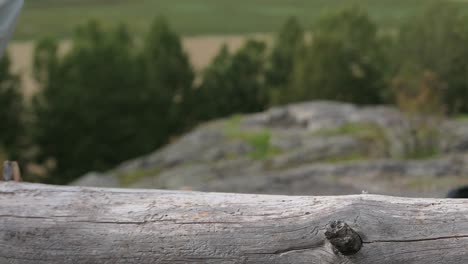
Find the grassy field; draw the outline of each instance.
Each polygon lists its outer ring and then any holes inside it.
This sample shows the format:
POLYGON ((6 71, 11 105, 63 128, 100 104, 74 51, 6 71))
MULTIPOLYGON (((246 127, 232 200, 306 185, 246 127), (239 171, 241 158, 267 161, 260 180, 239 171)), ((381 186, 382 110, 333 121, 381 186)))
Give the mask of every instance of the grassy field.
MULTIPOLYGON (((321 13, 338 7, 357 3, 368 9, 370 13, 377 22, 384 27, 391 28, 422 9, 430 0, 306 0, 146 0, 31 0, 26 3, 15 32, 15 42, 11 44, 9 48, 12 56, 14 71, 22 75, 23 79, 23 89, 26 95, 33 94, 37 89, 31 75, 31 65, 33 45, 34 41, 41 37, 48 36, 64 39, 61 46, 66 47, 67 39, 71 36, 77 25, 82 24, 91 19, 97 19, 106 27, 113 26, 121 22, 127 23, 136 34, 140 34, 146 31, 152 20, 159 15, 165 15, 178 33, 182 34, 184 46, 195 68, 199 70, 206 66, 217 52, 223 43, 227 43, 232 50, 241 46, 245 39, 245 35, 251 33, 265 33, 277 31, 289 16, 297 16, 305 26, 311 26, 321 13)), ((452 0, 451 3, 458 6, 460 10, 468 15, 468 0, 452 0)), ((271 39, 272 34, 267 34, 265 39, 271 39)))
MULTIPOLYGON (((367 8, 378 23, 385 27, 392 27, 420 9, 431 0, 364 0, 360 1, 338 0, 194 0, 33 0, 27 1, 18 25, 15 36, 17 40, 28 40, 47 35, 59 38, 65 38, 70 36, 77 25, 85 22, 90 19, 97 19, 107 26, 123 22, 128 23, 134 32, 141 33, 147 29, 149 24, 154 17, 161 14, 168 18, 173 27, 181 34, 189 35, 242 34, 256 32, 271 32, 276 31, 286 18, 293 15, 298 17, 305 25, 311 25, 318 17, 322 11, 335 9, 336 7, 353 3, 358 3, 367 8)), ((453 4, 458 5, 460 9, 468 14, 468 1, 460 0, 456 1, 452 0, 453 4)))

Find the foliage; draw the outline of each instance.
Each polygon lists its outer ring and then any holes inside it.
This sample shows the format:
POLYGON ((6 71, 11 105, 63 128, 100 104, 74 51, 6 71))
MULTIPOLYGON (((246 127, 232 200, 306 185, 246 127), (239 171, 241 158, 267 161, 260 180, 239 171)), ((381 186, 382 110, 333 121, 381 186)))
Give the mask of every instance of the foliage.
POLYGON ((157 167, 153 168, 135 170, 118 174, 117 177, 118 177, 120 186, 124 187, 128 187, 133 184, 146 177, 156 177, 161 171, 161 169, 157 167))
POLYGON ((468 50, 466 46, 468 35, 467 19, 463 13, 451 3, 439 1, 430 5, 421 13, 413 17, 401 26, 391 52, 391 69, 388 74, 392 77, 390 84, 393 100, 400 109, 409 116, 409 134, 405 139, 406 152, 404 158, 427 158, 436 155, 440 152, 440 127, 445 114, 467 113, 468 109, 468 50))
POLYGON ((395 77, 392 83, 392 87, 395 94, 396 102, 400 110, 407 114, 409 122, 409 136, 405 138, 405 158, 426 158, 431 157, 440 152, 439 148, 440 130, 442 120, 446 107, 443 102, 444 95, 447 85, 438 78, 437 74, 427 71, 420 73, 413 73, 409 75, 402 75, 395 77))
MULTIPOLYGON (((202 121, 236 114, 261 111, 272 104, 309 100, 337 100, 360 104, 394 103, 411 117, 411 135, 408 139, 408 157, 427 157, 437 152, 438 128, 440 120, 445 113, 467 113, 468 106, 468 49, 464 47, 468 39, 468 28, 464 24, 466 20, 451 4, 437 4, 403 25, 395 35, 388 35, 385 41, 367 12, 355 6, 324 14, 315 24, 311 41, 305 41, 304 32, 296 18, 290 18, 283 26, 270 53, 264 42, 249 40, 238 50, 231 53, 225 45, 206 69, 196 76, 178 35, 174 33, 164 18, 157 18, 141 42, 135 42, 125 26, 110 30, 96 22, 91 22, 76 31, 70 51, 59 55, 57 43, 49 39, 38 42, 34 56, 34 76, 43 90, 33 100, 34 123, 33 143, 40 151, 38 161, 56 161, 56 169, 49 181, 55 183, 65 183, 90 170, 105 170, 126 159, 141 155, 165 144, 173 137, 202 121)), ((18 78, 10 73, 8 58, 0 61, 0 114, 13 129, 0 131, 0 144, 9 154, 14 155, 21 137, 22 100, 18 90, 18 78)), ((253 147, 252 158, 265 158, 278 152, 271 145, 271 134, 267 131, 238 132, 229 134, 234 138, 248 142, 253 147)), ((355 135, 360 139, 369 141, 379 151, 377 156, 387 155, 387 142, 381 129, 355 127, 347 124, 334 133, 355 135)))
POLYGON ((270 104, 276 104, 281 103, 281 100, 287 96, 284 95, 288 92, 287 88, 290 83, 291 75, 296 58, 300 56, 299 52, 300 52, 304 45, 304 31, 296 18, 292 17, 286 21, 278 35, 268 60, 269 64, 265 75, 266 81, 266 85, 269 89, 270 97, 270 104))
POLYGON ((23 113, 24 111, 22 95, 20 89, 20 81, 19 77, 11 72, 10 61, 8 54, 4 54, 6 55, 0 59, 0 118, 2 126, 0 130, 0 153, 5 152, 6 156, 12 159, 17 157, 19 153, 19 145, 22 136, 24 136, 23 129, 23 113))
POLYGON ((365 156, 369 158, 377 158, 388 157, 390 156, 389 149, 389 145, 390 143, 385 132, 384 128, 376 124, 372 123, 356 123, 350 122, 337 127, 332 129, 325 129, 317 131, 315 134, 321 135, 332 136, 347 135, 352 136, 366 144, 367 149, 365 151, 365 155, 362 153, 357 153, 350 155, 349 159, 354 159, 365 156))
POLYGON ((246 42, 244 46, 235 53, 231 55, 226 46, 222 48, 209 67, 202 74, 202 82, 193 98, 197 101, 197 111, 199 120, 205 120, 230 115, 236 113, 247 113, 259 111, 265 109, 267 102, 267 92, 264 85, 264 80, 265 44, 262 42, 251 40, 246 42))
POLYGON ((382 54, 381 43, 377 36, 377 27, 370 19, 367 13, 358 7, 344 8, 337 12, 324 15, 316 25, 312 41, 298 60, 295 66, 292 79, 292 84, 287 100, 288 102, 296 101, 321 99, 336 100, 361 104, 376 104, 382 101, 382 93, 384 86, 383 76, 384 70, 384 58, 382 54))
POLYGON ((426 71, 421 73, 414 73, 407 75, 402 74, 394 78, 391 86, 394 93, 397 106, 403 111, 409 114, 414 115, 437 116, 443 115, 445 111, 445 107, 443 100, 447 86, 445 82, 441 81, 437 74, 429 71, 426 71))
POLYGON ((145 41, 142 53, 140 59, 143 63, 144 80, 145 80, 144 86, 147 87, 145 97, 148 104, 153 105, 153 112, 142 112, 148 123, 153 122, 156 117, 159 123, 159 128, 154 132, 158 132, 152 137, 166 139, 191 124, 190 120, 186 120, 186 115, 191 102, 189 97, 191 93, 194 74, 187 55, 183 50, 180 38, 176 33, 172 31, 167 22, 164 18, 158 17, 154 22, 145 41))
POLYGON ((468 40, 468 28, 466 24, 468 21, 457 8, 447 3, 439 2, 430 6, 421 14, 407 21, 401 28, 396 43, 393 56, 393 66, 395 74, 399 75, 401 70, 405 71, 420 72, 430 71, 437 75, 441 80, 447 84, 447 88, 444 94, 444 102, 447 108, 450 113, 468 111, 468 49, 465 47, 468 40))
POLYGON ((161 143, 161 139, 154 137, 157 127, 157 122, 148 122, 147 116, 141 116, 140 113, 153 112, 156 107, 149 103, 156 98, 142 84, 139 64, 132 50, 133 44, 126 28, 122 26, 112 31, 104 32, 97 22, 91 22, 77 30, 73 43, 72 50, 59 59, 57 53, 56 44, 49 40, 39 43, 35 53, 35 76, 42 86, 42 92, 34 99, 35 127, 34 143, 41 149, 40 160, 52 158, 57 160, 56 170, 48 180, 53 183, 65 183, 90 170, 104 170, 124 160, 152 150, 161 143))

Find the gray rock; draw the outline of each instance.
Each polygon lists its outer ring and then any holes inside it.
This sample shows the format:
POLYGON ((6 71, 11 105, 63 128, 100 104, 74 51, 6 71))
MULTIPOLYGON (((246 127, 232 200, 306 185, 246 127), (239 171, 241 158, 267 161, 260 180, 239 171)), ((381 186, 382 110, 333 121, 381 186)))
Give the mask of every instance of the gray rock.
POLYGON ((301 146, 293 150, 287 152, 271 159, 271 168, 279 169, 296 166, 303 164, 308 164, 329 159, 346 159, 354 155, 364 155, 366 148, 365 143, 359 140, 349 136, 339 136, 329 137, 320 136, 316 137, 313 137, 303 140, 301 146))
POLYGON ((89 172, 78 179, 69 184, 69 185, 73 186, 94 187, 109 187, 111 188, 120 187, 119 181, 118 180, 114 175, 110 174, 105 174, 94 172, 89 172))
POLYGON ((468 151, 468 120, 450 120, 445 122, 442 129, 444 134, 448 136, 443 137, 442 145, 444 150, 449 153, 452 152, 459 153, 468 151))
POLYGON ((157 171, 158 173, 136 178, 130 187, 139 188, 189 189, 207 191, 307 195, 324 195, 360 193, 363 189, 373 193, 414 196, 442 196, 447 189, 463 183, 463 176, 468 176, 468 163, 465 155, 468 151, 468 122, 459 120, 443 120, 433 128, 441 132, 434 143, 442 150, 439 156, 428 160, 402 160, 407 150, 416 144, 413 137, 414 123, 396 109, 386 106, 374 106, 360 107, 344 103, 320 101, 295 104, 273 108, 264 112, 244 116, 234 122, 232 118, 214 121, 200 126, 159 150, 123 163, 106 174, 89 173, 71 184, 85 186, 118 187, 119 181, 114 175, 145 171, 157 171), (377 139, 367 138, 358 131, 340 132, 342 127, 350 123, 356 124, 353 129, 368 129, 373 126, 380 131, 371 131, 379 134, 377 139), (256 151, 261 154, 254 156, 250 154, 256 151))

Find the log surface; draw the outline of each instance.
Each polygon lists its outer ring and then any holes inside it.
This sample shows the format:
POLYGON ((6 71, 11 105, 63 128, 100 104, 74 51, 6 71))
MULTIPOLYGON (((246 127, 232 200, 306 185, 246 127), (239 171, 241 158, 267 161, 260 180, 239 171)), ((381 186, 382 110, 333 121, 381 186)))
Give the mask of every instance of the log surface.
POLYGON ((43 264, 84 263, 140 264, 169 263, 308 263, 366 263, 370 264, 403 263, 438 263, 453 264, 468 263, 468 200, 458 199, 413 199, 371 195, 316 197, 301 197, 144 190, 63 187, 11 182, 2 182, 0 186, 0 263, 43 264), (336 251, 324 235, 328 222, 338 220, 345 222, 362 238, 362 248, 354 255, 345 256, 336 251))

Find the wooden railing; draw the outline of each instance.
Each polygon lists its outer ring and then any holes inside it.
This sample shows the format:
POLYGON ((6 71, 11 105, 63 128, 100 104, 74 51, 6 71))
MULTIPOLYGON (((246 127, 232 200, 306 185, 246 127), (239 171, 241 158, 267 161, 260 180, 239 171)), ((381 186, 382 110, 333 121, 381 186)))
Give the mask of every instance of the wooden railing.
POLYGON ((444 263, 468 263, 468 199, 422 199, 367 195, 316 197, 301 197, 147 190, 89 188, 45 185, 15 182, 0 182, 0 263, 50 264, 79 263, 145 264, 166 263, 317 263, 414 263, 419 264, 444 263))

